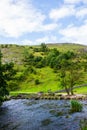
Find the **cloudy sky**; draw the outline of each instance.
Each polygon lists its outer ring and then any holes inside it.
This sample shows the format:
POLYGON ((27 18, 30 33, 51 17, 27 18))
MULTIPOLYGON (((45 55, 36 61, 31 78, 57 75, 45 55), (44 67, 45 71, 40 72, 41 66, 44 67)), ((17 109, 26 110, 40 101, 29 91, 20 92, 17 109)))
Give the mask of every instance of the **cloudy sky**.
POLYGON ((6 43, 9 44, 13 44, 32 45, 39 44, 43 42, 48 43, 58 43, 67 42, 78 43, 87 45, 87 0, 0 0, 0 44, 6 43))

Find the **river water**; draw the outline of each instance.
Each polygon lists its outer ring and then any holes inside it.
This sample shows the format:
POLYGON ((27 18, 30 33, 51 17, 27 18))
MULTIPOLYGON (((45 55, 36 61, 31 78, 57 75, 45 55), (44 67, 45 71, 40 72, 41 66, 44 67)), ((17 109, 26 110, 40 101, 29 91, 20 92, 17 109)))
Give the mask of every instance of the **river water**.
POLYGON ((3 104, 0 109, 0 130, 79 130, 80 128, 79 124, 80 120, 84 119, 85 117, 87 120, 87 101, 80 101, 83 105, 83 110, 84 111, 71 114, 70 111, 70 101, 66 100, 33 100, 21 99, 15 100, 11 99, 13 100, 5 101, 3 104))

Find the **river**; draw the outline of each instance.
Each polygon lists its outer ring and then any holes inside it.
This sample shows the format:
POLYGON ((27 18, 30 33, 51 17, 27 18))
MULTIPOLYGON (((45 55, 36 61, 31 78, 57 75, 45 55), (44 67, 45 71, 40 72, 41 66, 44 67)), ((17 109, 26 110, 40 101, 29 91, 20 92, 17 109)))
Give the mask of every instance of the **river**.
POLYGON ((20 99, 16 99, 18 100, 11 99, 13 100, 5 101, 3 104, 0 109, 0 130, 79 130, 80 128, 79 123, 80 125, 80 120, 84 119, 85 117, 87 120, 87 101, 80 101, 83 105, 83 110, 84 111, 71 114, 70 111, 70 101, 66 100, 36 100, 20 99))

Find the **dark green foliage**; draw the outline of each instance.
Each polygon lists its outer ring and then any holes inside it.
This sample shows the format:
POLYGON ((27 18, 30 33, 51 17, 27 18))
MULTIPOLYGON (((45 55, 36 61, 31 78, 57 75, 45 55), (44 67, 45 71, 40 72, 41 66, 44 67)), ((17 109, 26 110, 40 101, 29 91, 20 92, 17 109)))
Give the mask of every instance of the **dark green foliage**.
POLYGON ((87 61, 84 61, 82 64, 84 71, 85 72, 87 72, 87 61))
POLYGON ((28 47, 31 49, 33 49, 33 46, 28 47))
POLYGON ((63 63, 59 72, 60 76, 60 83, 62 87, 64 87, 68 95, 70 94, 73 95, 74 93, 73 92, 73 88, 75 85, 76 84, 82 82, 81 79, 83 75, 82 71, 81 70, 81 66, 77 63, 76 63, 71 60, 71 62, 70 60, 67 64, 67 62, 63 63))
POLYGON ((6 45, 3 47, 8 48, 8 44, 4 44, 6 45))
POLYGON ((25 55, 25 57, 24 61, 25 65, 33 65, 34 59, 34 55, 31 53, 27 53, 29 54, 25 55))
POLYGON ((43 57, 40 63, 41 63, 42 68, 43 67, 47 66, 46 59, 46 57, 43 57))
POLYGON ((36 62, 40 62, 42 59, 42 57, 40 56, 36 56, 35 58, 34 56, 34 60, 35 64, 36 62))
POLYGON ((30 52, 29 48, 25 48, 24 52, 24 56, 23 60, 22 60, 25 66, 30 65, 34 64, 33 63, 34 56, 33 53, 30 52))
POLYGON ((55 68, 55 65, 56 67, 59 61, 57 60, 60 53, 59 52, 55 47, 54 49, 50 50, 50 51, 46 58, 47 64, 48 65, 52 68, 55 68))
POLYGON ((33 48, 33 51, 36 52, 40 52, 40 48, 35 48, 37 47, 33 48))
POLYGON ((71 100, 71 110, 72 114, 74 112, 81 112, 83 108, 82 104, 78 101, 74 100, 71 100))
POLYGON ((35 61, 34 63, 36 68, 41 68, 46 66, 46 59, 42 57, 41 58, 37 63, 35 61))
POLYGON ((40 48, 41 52, 47 52, 48 50, 48 48, 46 44, 45 43, 41 43, 41 47, 40 48))
POLYGON ((25 70, 23 74, 26 75, 29 73, 33 73, 36 74, 37 73, 34 67, 32 66, 28 66, 25 70))
POLYGON ((2 55, 0 50, 0 95, 1 99, 4 95, 8 94, 8 92, 6 86, 7 88, 6 76, 8 79, 7 74, 3 73, 5 72, 5 68, 2 64, 2 60, 1 62, 2 58, 2 55))
POLYGON ((73 58, 74 58, 75 54, 72 52, 69 51, 67 52, 62 55, 64 59, 68 59, 66 60, 73 58))
POLYGON ((46 61, 44 57, 40 56, 34 56, 33 53, 30 53, 26 50, 25 49, 24 57, 23 61, 25 66, 27 66, 29 68, 30 67, 31 68, 33 66, 37 68, 41 68, 45 66, 46 65, 46 61))
POLYGON ((7 91, 8 84, 8 80, 9 82, 12 78, 13 79, 14 74, 15 76, 16 71, 13 69, 14 65, 15 64, 11 63, 2 64, 2 54, 0 50, 0 102, 4 101, 3 100, 3 98, 4 96, 9 94, 8 89, 7 91))
POLYGON ((42 57, 41 56, 37 56, 33 58, 35 59, 34 60, 33 63, 34 61, 33 65, 37 68, 39 68, 43 67, 41 61, 42 61, 42 57))
POLYGON ((1 48, 4 48, 4 46, 5 45, 1 44, 1 48))
POLYGON ((14 78, 12 77, 16 74, 16 70, 12 68, 14 67, 14 65, 11 61, 10 63, 7 63, 3 64, 2 69, 4 74, 4 78, 8 80, 8 81, 12 79, 14 78))
POLYGON ((41 84, 40 83, 39 79, 36 79, 35 81, 35 85, 41 84))
POLYGON ((47 57, 47 66, 48 64, 51 68, 58 69, 62 68, 64 65, 64 67, 68 65, 69 64, 68 60, 72 60, 70 59, 74 58, 75 54, 74 53, 69 51, 65 53, 61 53, 55 48, 51 50, 50 51, 47 57))

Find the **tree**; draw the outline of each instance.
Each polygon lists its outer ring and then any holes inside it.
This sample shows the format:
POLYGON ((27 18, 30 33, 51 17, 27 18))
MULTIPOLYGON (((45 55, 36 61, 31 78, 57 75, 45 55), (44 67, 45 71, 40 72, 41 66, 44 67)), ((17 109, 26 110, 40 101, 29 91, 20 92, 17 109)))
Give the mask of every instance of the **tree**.
POLYGON ((55 68, 56 64, 60 61, 58 61, 58 56, 59 58, 60 53, 55 47, 53 50, 52 48, 46 58, 47 64, 48 65, 52 68, 55 68))
POLYGON ((74 94, 73 89, 74 85, 82 81, 81 80, 81 79, 83 75, 82 76, 82 72, 81 67, 79 63, 74 63, 76 62, 69 61, 69 63, 66 67, 66 64, 64 67, 64 64, 60 71, 60 82, 62 87, 65 88, 66 91, 69 96, 69 94, 73 95, 74 94))
POLYGON ((24 54, 24 58, 23 61, 25 66, 29 66, 34 64, 34 57, 33 53, 30 53, 26 51, 24 54))
POLYGON ((39 49, 43 52, 47 52, 49 50, 46 44, 45 43, 41 43, 41 48, 39 49))
POLYGON ((8 81, 11 80, 16 73, 17 72, 13 69, 14 65, 13 63, 8 63, 2 64, 2 54, 0 50, 0 104, 3 102, 4 96, 9 94, 8 90, 7 89, 8 85, 8 81))

